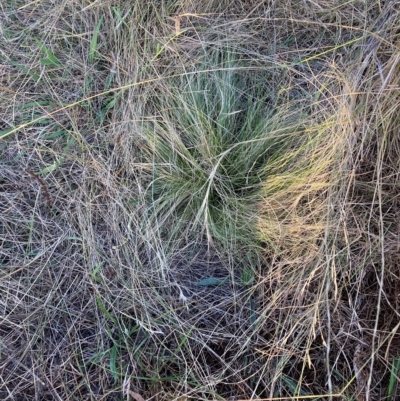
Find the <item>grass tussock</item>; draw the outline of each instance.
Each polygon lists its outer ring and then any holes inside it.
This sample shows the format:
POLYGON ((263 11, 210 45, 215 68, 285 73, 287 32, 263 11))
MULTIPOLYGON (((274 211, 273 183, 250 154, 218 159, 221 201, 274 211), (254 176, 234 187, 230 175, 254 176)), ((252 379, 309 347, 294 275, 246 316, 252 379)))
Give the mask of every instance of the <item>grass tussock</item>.
POLYGON ((396 1, 323 1, 311 2, 275 1, 197 2, 185 1, 87 2, 75 0, 55 5, 48 0, 28 3, 8 0, 0 4, 0 394, 1 400, 271 400, 276 399, 355 400, 398 400, 400 355, 399 318, 399 268, 400 72, 399 9, 396 1))

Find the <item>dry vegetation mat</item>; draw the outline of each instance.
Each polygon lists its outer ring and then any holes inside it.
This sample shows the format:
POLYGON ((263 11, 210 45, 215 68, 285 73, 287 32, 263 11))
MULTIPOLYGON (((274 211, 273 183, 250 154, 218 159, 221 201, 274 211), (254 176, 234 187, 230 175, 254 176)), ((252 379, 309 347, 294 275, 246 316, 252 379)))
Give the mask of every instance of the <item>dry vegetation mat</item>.
POLYGON ((397 0, 281 0, 215 1, 1 0, 0 11, 0 399, 21 401, 214 400, 399 400, 400 340, 400 6, 397 0))

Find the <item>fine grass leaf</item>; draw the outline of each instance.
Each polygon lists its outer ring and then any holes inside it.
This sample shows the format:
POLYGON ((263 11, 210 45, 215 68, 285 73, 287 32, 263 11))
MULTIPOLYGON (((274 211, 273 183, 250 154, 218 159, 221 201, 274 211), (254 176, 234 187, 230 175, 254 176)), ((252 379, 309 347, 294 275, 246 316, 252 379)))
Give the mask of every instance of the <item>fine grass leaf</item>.
MULTIPOLYGON (((109 102, 104 105, 106 106, 102 108, 98 115, 100 124, 102 124, 103 123, 106 116, 114 107, 119 97, 117 94, 116 96, 112 98, 109 102)), ((106 84, 107 86, 107 81, 106 84)))
POLYGON ((394 399, 393 397, 395 393, 397 385, 399 381, 398 375, 400 370, 400 356, 392 366, 389 384, 388 391, 388 398, 389 400, 394 399))
POLYGON ((193 284, 196 286, 211 286, 220 285, 226 282, 227 278, 222 279, 218 278, 211 277, 209 278, 203 279, 193 284))
POLYGON ((46 174, 47 173, 52 172, 55 170, 60 167, 64 160, 67 153, 74 142, 74 141, 73 137, 69 137, 67 141, 67 144, 62 153, 61 157, 52 164, 36 173, 38 175, 46 174))
POLYGON ((89 54, 89 61, 92 65, 93 64, 96 51, 97 51, 98 37, 100 29, 103 19, 103 15, 102 15, 97 25, 96 25, 92 39, 90 43, 89 54))
POLYGON ((115 318, 109 313, 104 304, 99 296, 96 296, 96 302, 99 308, 102 312, 110 321, 116 325, 117 325, 117 322, 115 318))
POLYGON ((37 81, 39 81, 40 77, 39 75, 29 69, 24 66, 14 62, 11 60, 9 60, 10 64, 17 68, 26 73, 36 80, 37 81))
POLYGON ((117 346, 114 344, 110 351, 110 370, 115 382, 119 381, 118 380, 118 373, 116 367, 117 350, 117 346))
POLYGON ((284 42, 284 44, 283 42, 284 46, 288 46, 289 45, 295 40, 295 36, 294 35, 290 35, 284 42))
POLYGON ((66 239, 72 241, 81 241, 81 242, 83 241, 82 238, 78 237, 70 236, 71 237, 67 237, 66 239))
POLYGON ((99 283, 103 283, 103 281, 98 275, 98 273, 103 264, 104 263, 99 263, 95 268, 92 273, 91 275, 93 280, 94 281, 99 283))
POLYGON ((160 372, 170 360, 174 359, 179 353, 184 346, 188 341, 193 330, 193 326, 188 332, 180 336, 181 338, 181 340, 177 347, 173 352, 171 356, 165 360, 165 363, 160 365, 158 369, 158 372, 160 372))
POLYGON ((65 135, 69 133, 68 132, 64 130, 59 130, 43 138, 45 140, 52 140, 65 135))
POLYGON ((293 380, 287 376, 283 374, 281 377, 283 382, 285 383, 292 393, 293 395, 298 396, 298 395, 305 396, 309 395, 309 393, 301 388, 299 388, 299 385, 293 380))
POLYGON ((241 280, 244 285, 251 285, 254 281, 254 271, 248 268, 244 268, 241 275, 241 280))
POLYGON ((112 83, 115 77, 115 73, 110 73, 105 82, 104 90, 106 91, 111 88, 111 83, 112 83))
POLYGON ((256 323, 257 319, 255 305, 253 296, 251 296, 249 301, 250 311, 250 319, 254 333, 256 330, 256 323))
POLYGON ((113 11, 119 22, 117 26, 118 27, 122 24, 126 26, 124 27, 128 27, 128 26, 125 21, 125 17, 126 18, 128 14, 123 17, 122 16, 119 10, 115 7, 111 7, 111 8, 113 11))
POLYGON ((30 102, 23 104, 17 108, 20 110, 24 110, 29 108, 41 106, 45 106, 50 105, 50 102, 45 100, 41 101, 36 101, 30 102))

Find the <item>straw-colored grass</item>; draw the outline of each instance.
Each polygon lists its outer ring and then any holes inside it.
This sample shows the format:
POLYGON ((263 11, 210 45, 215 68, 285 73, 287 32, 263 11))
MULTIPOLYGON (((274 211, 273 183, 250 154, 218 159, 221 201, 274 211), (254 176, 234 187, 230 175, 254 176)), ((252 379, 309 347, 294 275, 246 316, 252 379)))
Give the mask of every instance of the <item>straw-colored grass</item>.
POLYGON ((397 400, 400 393, 399 279, 400 91, 400 16, 397 1, 224 1, 190 2, 154 1, 118 2, 73 0, 66 2, 5 0, 0 6, 0 400, 6 400, 324 400, 397 400))

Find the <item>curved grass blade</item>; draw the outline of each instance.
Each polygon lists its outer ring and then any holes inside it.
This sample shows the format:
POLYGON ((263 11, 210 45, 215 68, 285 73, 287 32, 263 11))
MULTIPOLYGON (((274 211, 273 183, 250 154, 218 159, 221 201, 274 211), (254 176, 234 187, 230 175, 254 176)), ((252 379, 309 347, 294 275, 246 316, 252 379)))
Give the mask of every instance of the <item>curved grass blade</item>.
POLYGON ((103 15, 102 15, 97 25, 96 25, 92 39, 90 43, 89 52, 89 61, 92 65, 93 64, 95 55, 97 51, 98 37, 100 29, 103 19, 103 15))

